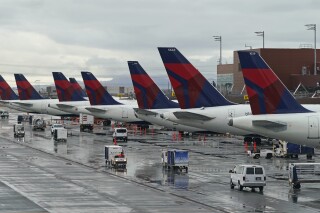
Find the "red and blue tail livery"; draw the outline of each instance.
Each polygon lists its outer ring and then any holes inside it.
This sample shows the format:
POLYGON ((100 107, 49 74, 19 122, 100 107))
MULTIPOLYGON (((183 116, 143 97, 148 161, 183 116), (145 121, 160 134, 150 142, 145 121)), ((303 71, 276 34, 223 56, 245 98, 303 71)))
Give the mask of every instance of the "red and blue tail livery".
POLYGON ((275 114, 294 113, 298 113, 311 112, 306 109, 297 102, 290 92, 267 64, 257 52, 251 51, 238 51, 239 58, 246 87, 249 98, 251 109, 253 115, 264 114, 275 114))
POLYGON ((204 77, 179 51, 179 50, 173 47, 159 47, 158 49, 163 62, 172 85, 176 96, 182 109, 194 108, 219 106, 232 105, 234 104, 225 99, 204 77))
POLYGON ((79 92, 75 90, 73 86, 61 72, 52 72, 55 84, 58 97, 58 98, 60 102, 75 101, 85 101, 85 99, 81 96, 79 92))
POLYGON ((154 109, 175 108, 179 108, 179 104, 168 99, 163 93, 160 89, 145 71, 137 61, 128 61, 128 64, 134 89, 136 96, 139 108, 142 109, 154 109))
POLYGON ((69 78, 69 80, 74 89, 82 96, 80 97, 87 97, 87 95, 85 91, 84 91, 76 80, 75 78, 69 78))
POLYGON ((22 100, 34 100, 43 99, 43 98, 34 88, 28 81, 24 76, 23 74, 14 74, 16 82, 18 89, 19 99, 22 100))
POLYGON ((81 71, 82 76, 85 86, 88 97, 91 105, 121 105, 121 103, 120 103, 113 99, 113 98, 106 90, 101 84, 95 77, 91 72, 87 72, 83 71, 82 73, 81 71))
POLYGON ((17 95, 16 95, 12 89, 0 74, 0 96, 2 100, 17 100, 19 99, 17 95))

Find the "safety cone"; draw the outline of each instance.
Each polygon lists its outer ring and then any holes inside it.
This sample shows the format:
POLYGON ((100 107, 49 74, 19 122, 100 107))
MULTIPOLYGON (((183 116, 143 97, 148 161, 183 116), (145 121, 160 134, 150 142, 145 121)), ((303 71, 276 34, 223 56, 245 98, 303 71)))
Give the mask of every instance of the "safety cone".
POLYGON ((113 141, 115 146, 116 144, 117 146, 117 141, 115 137, 113 141))

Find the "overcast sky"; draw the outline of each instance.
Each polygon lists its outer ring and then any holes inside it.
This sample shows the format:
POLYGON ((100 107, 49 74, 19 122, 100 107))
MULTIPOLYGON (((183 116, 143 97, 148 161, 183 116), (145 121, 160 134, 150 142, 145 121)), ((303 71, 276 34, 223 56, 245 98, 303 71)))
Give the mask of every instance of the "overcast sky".
MULTIPOLYGON (((40 80, 41 84, 53 83, 51 71, 61 71, 68 77, 75 77, 81 81, 80 70, 89 70, 101 80, 118 76, 118 79, 129 79, 127 60, 137 60, 151 77, 163 87, 168 80, 167 76, 157 49, 160 46, 173 46, 178 48, 208 80, 216 79, 216 67, 219 56, 219 42, 214 41, 212 35, 222 35, 222 45, 223 63, 233 63, 232 55, 234 50, 245 49, 245 44, 257 48, 262 47, 262 38, 255 35, 254 31, 265 31, 265 48, 298 48, 300 44, 313 44, 314 40, 313 31, 307 31, 304 24, 316 24, 320 17, 320 1, 316 0, 295 1, 291 0, 159 0, 58 0, 1 0, 0 9, 0 72, 3 76, 12 86, 13 73, 23 73, 31 83, 40 80)), ((120 80, 111 82, 116 85, 120 80)))

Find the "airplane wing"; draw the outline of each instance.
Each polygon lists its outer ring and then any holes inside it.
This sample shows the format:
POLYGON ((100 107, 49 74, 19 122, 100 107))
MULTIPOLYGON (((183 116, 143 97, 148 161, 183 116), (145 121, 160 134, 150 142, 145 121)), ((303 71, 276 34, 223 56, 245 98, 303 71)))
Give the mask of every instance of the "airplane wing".
POLYGON ((214 119, 216 117, 211 117, 195 113, 189 112, 179 111, 177 112, 173 112, 173 114, 174 114, 176 118, 181 119, 197 120, 200 121, 206 121, 214 119))
POLYGON ((76 106, 66 104, 62 104, 58 103, 60 104, 56 104, 56 106, 62 109, 71 109, 75 107, 76 106))
POLYGON ((89 111, 89 112, 96 113, 105 113, 109 110, 106 109, 102 109, 93 107, 86 107, 85 109, 89 111))
POLYGON ((137 114, 148 115, 153 115, 154 116, 158 114, 158 113, 144 109, 134 108, 134 110, 137 114))
POLYGON ((261 120, 253 120, 252 123, 253 126, 263 127, 268 129, 277 130, 275 129, 281 130, 285 130, 287 127, 287 123, 282 122, 278 121, 261 120))
POLYGON ((16 102, 10 102, 18 105, 19 105, 23 107, 31 107, 34 105, 32 103, 28 103, 16 102))

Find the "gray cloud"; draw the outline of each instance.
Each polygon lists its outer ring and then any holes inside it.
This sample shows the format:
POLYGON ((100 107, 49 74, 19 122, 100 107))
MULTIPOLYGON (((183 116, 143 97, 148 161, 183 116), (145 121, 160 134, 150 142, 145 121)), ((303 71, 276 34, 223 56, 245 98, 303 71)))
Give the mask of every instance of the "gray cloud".
POLYGON ((42 77, 46 81, 51 82, 51 71, 61 71, 80 78, 80 70, 85 69, 89 70, 101 77, 129 76, 126 60, 138 60, 150 75, 156 79, 167 78, 156 46, 175 46, 209 79, 216 79, 216 66, 219 55, 219 43, 213 40, 212 35, 221 35, 223 47, 223 62, 232 62, 232 51, 245 48, 245 44, 257 48, 262 46, 262 39, 254 34, 255 31, 265 31, 265 41, 266 47, 275 48, 298 48, 301 43, 313 43, 313 33, 305 29, 304 25, 310 23, 316 23, 320 15, 317 10, 320 6, 320 2, 315 0, 297 1, 284 0, 280 1, 271 0, 267 1, 246 0, 242 1, 236 0, 223 1, 201 0, 197 1, 167 0, 160 1, 146 0, 120 0, 116 1, 104 0, 91 1, 87 0, 52 1, 46 0, 22 0, 18 1, 2 0, 0 7, 0 28, 1 50, 0 55, 2 59, 0 65, 1 73, 8 76, 15 72, 23 73, 35 79, 42 77))

